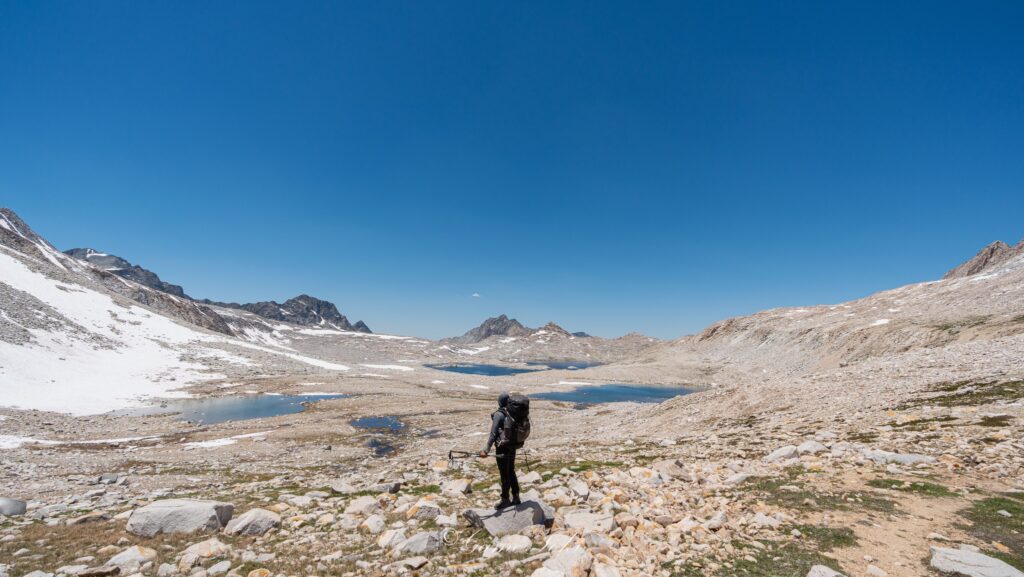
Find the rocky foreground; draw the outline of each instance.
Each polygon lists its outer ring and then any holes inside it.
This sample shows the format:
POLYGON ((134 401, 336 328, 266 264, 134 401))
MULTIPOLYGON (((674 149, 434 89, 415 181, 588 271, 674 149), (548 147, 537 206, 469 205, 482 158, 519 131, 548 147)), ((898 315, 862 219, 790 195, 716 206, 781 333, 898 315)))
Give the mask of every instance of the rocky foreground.
MULTIPOLYGON (((541 444, 530 453, 531 471, 521 462, 524 505, 496 514, 491 507, 498 498, 493 460, 438 460, 411 448, 404 456, 343 462, 331 466, 279 469, 264 461, 265 472, 192 463, 183 484, 156 489, 147 481, 182 465, 140 461, 124 448, 123 470, 67 479, 78 490, 61 498, 0 502, 0 557, 5 575, 101 577, 118 575, 266 577, 273 575, 529 575, 533 577, 751 575, 829 576, 839 574, 878 577, 946 573, 982 577, 1020 577, 1024 568, 1024 444, 1022 437, 1024 382, 948 383, 882 412, 863 412, 841 422, 825 423, 811 416, 790 419, 752 418, 724 422, 713 431, 652 438, 566 442, 563 447, 541 444)), ((700 393, 687 402, 701 405, 700 393)))

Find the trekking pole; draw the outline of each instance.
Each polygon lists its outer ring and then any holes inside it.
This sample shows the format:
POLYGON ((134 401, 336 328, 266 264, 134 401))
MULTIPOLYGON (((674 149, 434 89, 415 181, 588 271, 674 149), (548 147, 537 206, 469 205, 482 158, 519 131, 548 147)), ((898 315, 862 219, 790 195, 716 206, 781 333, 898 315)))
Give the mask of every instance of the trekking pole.
POLYGON ((474 455, 473 453, 467 451, 463 451, 449 450, 448 456, 449 466, 454 466, 454 461, 457 459, 468 458, 474 455))

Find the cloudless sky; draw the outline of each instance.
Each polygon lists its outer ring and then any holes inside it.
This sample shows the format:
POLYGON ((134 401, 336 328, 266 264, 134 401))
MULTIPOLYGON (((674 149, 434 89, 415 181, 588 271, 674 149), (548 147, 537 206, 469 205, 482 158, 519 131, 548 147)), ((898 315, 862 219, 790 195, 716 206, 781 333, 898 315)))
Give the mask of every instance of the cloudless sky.
POLYGON ((460 334, 489 316, 505 312, 534 327, 552 319, 569 329, 613 337, 634 330, 660 337, 679 337, 722 318, 772 307, 838 302, 911 282, 934 279, 996 238, 1015 243, 1024 232, 1024 1, 810 2, 260 2, 0 1, 0 205, 10 207, 61 249, 84 246, 118 254, 184 287, 191 296, 236 301, 279 300, 305 292, 331 300, 352 320, 363 319, 376 331, 438 337, 460 334))

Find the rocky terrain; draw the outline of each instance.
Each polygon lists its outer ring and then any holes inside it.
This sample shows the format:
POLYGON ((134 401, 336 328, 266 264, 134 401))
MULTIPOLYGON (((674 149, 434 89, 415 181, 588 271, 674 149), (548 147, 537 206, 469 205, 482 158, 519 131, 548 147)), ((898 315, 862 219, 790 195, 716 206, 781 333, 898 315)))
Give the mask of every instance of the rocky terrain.
POLYGON ((1021 577, 1024 561, 1024 255, 983 254, 950 278, 886 291, 847 303, 773 310, 717 323, 700 333, 667 343, 632 334, 615 340, 576 336, 551 326, 531 331, 507 318, 498 323, 523 334, 489 334, 474 342, 441 341, 270 321, 247 310, 201 305, 138 284, 61 254, 6 211, 0 225, 0 388, 5 399, 0 414, 0 572, 8 577, 384 575, 521 575, 534 577, 697 576, 893 577, 958 574, 974 577, 1021 577), (494 460, 461 456, 481 449, 497 392, 566 390, 584 383, 688 385, 699 391, 656 404, 621 403, 585 405, 533 400, 533 435, 519 463, 524 505, 497 515, 490 508, 499 497, 494 460), (304 412, 203 424, 168 414, 107 411, 140 403, 138 396, 171 397, 184 393, 203 399, 332 393, 347 395, 310 403, 304 412), (541 370, 491 377, 444 371, 445 364, 482 363, 537 369, 527 362, 563 360, 604 362, 582 370, 541 370), (227 331, 201 318, 204 306, 222 318, 227 331))

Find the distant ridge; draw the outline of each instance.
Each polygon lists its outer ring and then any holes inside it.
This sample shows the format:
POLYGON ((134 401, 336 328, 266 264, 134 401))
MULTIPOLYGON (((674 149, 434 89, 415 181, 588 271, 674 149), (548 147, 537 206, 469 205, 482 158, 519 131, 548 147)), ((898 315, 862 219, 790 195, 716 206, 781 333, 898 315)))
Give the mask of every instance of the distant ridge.
POLYGON ((84 261, 100 269, 150 288, 198 303, 248 311, 268 320, 288 322, 301 325, 367 333, 372 332, 363 320, 352 323, 342 314, 333 303, 303 294, 281 303, 270 301, 243 304, 218 302, 207 299, 194 299, 186 294, 182 286, 163 281, 156 273, 132 263, 121 257, 89 248, 74 248, 63 252, 68 256, 84 261))
POLYGON ((553 322, 549 322, 542 327, 537 329, 527 327, 515 319, 503 314, 497 317, 488 318, 478 326, 457 337, 450 338, 445 340, 466 344, 470 344, 480 342, 494 336, 513 337, 526 337, 538 334, 552 334, 567 337, 580 336, 575 335, 553 322))

